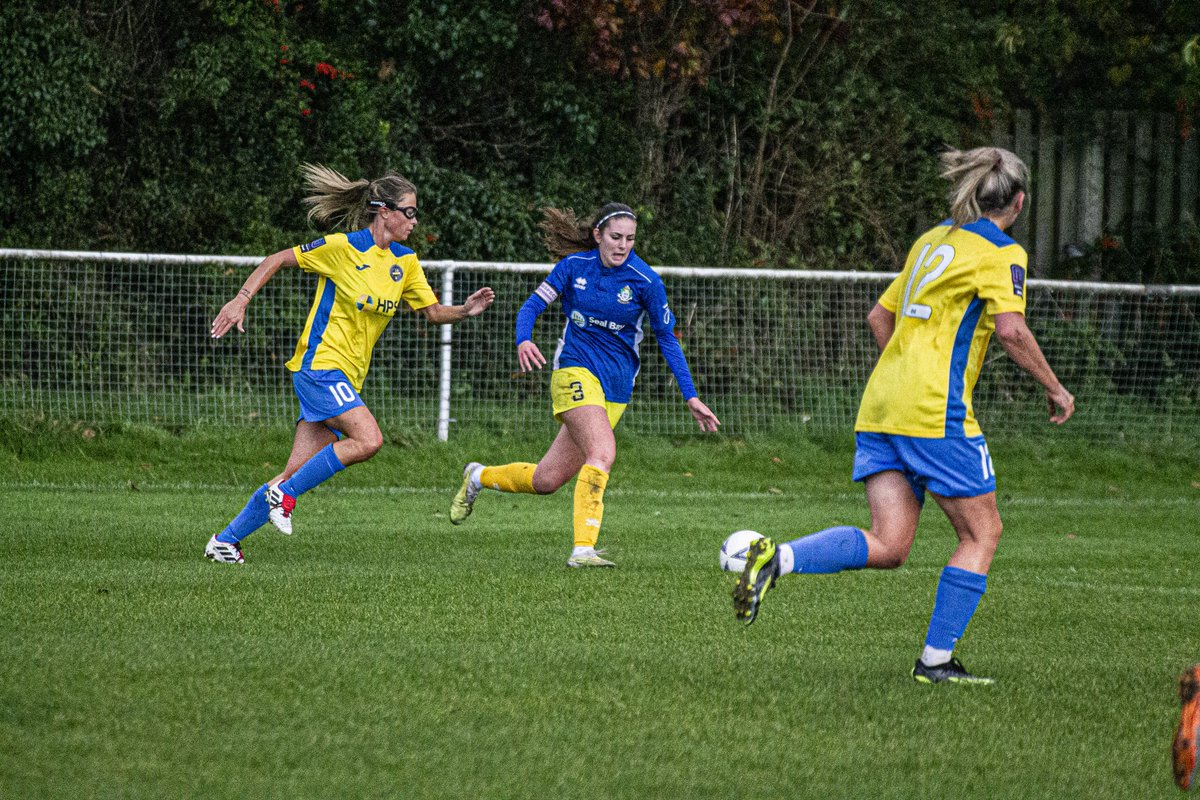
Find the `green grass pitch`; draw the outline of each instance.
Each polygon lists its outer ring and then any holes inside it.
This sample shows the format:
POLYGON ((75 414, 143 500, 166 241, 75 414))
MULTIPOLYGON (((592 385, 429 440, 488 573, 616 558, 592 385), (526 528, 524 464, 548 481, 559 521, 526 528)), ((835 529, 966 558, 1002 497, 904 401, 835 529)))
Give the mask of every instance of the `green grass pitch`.
POLYGON ((1137 798, 1175 797, 1168 752, 1178 710, 1174 681, 1182 668, 1199 659, 1200 465, 1194 444, 1119 449, 1054 435, 1035 441, 992 441, 1006 530, 983 603, 958 651, 970 669, 997 678, 995 687, 919 686, 907 675, 921 645, 940 568, 953 548, 953 531, 930 503, 909 562, 898 571, 784 578, 750 629, 734 621, 729 594, 734 578, 716 568, 718 544, 729 531, 748 526, 785 540, 832 524, 869 524, 860 488, 849 482, 850 438, 620 440, 602 536, 617 570, 568 571, 571 487, 549 498, 484 494, 470 521, 455 529, 445 515, 464 460, 535 460, 542 442, 401 442, 301 499, 290 539, 266 528, 246 541, 246 566, 213 565, 200 557, 205 542, 281 462, 289 445, 282 432, 175 436, 150 430, 45 430, 8 433, 0 449, 0 797, 810 798, 1137 798))

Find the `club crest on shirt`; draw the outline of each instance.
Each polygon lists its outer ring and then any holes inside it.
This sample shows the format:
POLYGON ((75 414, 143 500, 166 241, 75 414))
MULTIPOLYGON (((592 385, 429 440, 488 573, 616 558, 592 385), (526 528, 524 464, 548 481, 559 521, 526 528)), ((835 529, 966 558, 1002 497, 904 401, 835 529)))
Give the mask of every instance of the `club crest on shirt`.
POLYGON ((325 244, 325 238, 323 237, 303 245, 301 245, 300 250, 301 253, 307 253, 325 244))
POLYGON ((403 278, 403 268, 398 264, 393 264, 390 269, 390 276, 394 282, 400 282, 403 278))
POLYGON ((585 327, 587 323, 585 318, 577 309, 571 312, 571 321, 577 326, 581 328, 585 327))
POLYGON ((617 302, 623 304, 627 304, 633 300, 633 293, 630 287, 626 284, 617 295, 617 302))
POLYGON ((1010 267, 1013 286, 1013 292, 1016 297, 1024 297, 1024 291, 1026 274, 1026 270, 1019 265, 1014 264, 1010 267))
POLYGON ((577 291, 583 291, 587 289, 587 282, 586 278, 582 277, 577 277, 574 282, 574 289, 577 291))

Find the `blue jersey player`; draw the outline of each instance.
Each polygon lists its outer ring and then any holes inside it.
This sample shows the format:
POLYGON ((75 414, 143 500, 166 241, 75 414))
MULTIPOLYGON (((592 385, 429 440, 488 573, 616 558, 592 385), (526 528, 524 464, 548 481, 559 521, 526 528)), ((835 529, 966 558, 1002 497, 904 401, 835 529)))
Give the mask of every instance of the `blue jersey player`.
POLYGON ((450 518, 455 525, 465 521, 483 487, 506 492, 550 494, 576 476, 573 529, 574 547, 566 565, 570 567, 614 567, 596 548, 603 515, 603 496, 615 456, 614 429, 629 401, 640 366, 640 346, 647 326, 652 328, 659 348, 674 375, 686 403, 702 431, 715 432, 720 421, 698 397, 682 350, 674 335, 675 320, 660 277, 633 252, 638 220, 629 206, 611 202, 600 209, 590 224, 580 224, 572 213, 549 208, 542 226, 547 247, 559 261, 522 307, 516 322, 517 358, 523 372, 541 368, 547 361, 531 338, 535 319, 558 299, 566 321, 554 356, 551 390, 554 417, 562 424, 552 444, 538 464, 520 462, 488 467, 474 462, 466 466, 462 484, 451 505, 450 518))
POLYGON ((317 165, 305 165, 310 219, 325 223, 339 221, 356 230, 348 234, 335 233, 267 257, 249 276, 237 295, 222 308, 210 327, 214 340, 235 327, 242 332, 248 302, 280 268, 297 266, 317 276, 315 296, 288 368, 301 408, 291 453, 284 471, 259 488, 228 526, 209 540, 204 556, 219 563, 244 563, 240 541, 270 520, 281 532, 291 534, 295 499, 351 464, 370 459, 384 442, 378 424, 360 396, 375 343, 403 303, 422 314, 430 324, 451 324, 483 313, 495 299, 491 288, 480 289, 459 306, 439 304, 413 251, 402 245, 417 224, 416 187, 394 172, 374 181, 350 181, 333 170, 317 165))
POLYGON ((734 590, 735 613, 747 624, 753 623, 765 595, 781 574, 830 573, 864 568, 893 569, 903 564, 912 546, 925 494, 930 493, 954 526, 959 544, 940 577, 924 648, 911 674, 918 682, 991 683, 968 672, 952 654, 986 589, 987 575, 1002 529, 995 496, 995 474, 989 450, 973 414, 972 391, 994 332, 1009 356, 1043 386, 1052 423, 1063 424, 1074 412, 1074 398, 1058 380, 1026 324, 1026 253, 1005 231, 1021 214, 1029 178, 1026 166, 1011 152, 991 147, 943 154, 943 176, 951 181, 951 218, 921 235, 911 249, 905 265, 867 317, 881 353, 864 392, 856 424, 855 481, 864 481, 872 525, 867 531, 851 526, 833 527, 781 545, 766 537, 752 544, 745 569, 734 590))

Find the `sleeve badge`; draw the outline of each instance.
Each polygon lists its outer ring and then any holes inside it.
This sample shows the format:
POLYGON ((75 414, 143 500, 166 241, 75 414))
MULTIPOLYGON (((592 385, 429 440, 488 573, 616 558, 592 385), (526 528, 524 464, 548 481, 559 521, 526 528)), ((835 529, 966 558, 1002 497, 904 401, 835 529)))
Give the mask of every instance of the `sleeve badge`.
POLYGON ((1014 263, 1010 268, 1014 295, 1018 297, 1024 297, 1025 287, 1026 269, 1014 263))

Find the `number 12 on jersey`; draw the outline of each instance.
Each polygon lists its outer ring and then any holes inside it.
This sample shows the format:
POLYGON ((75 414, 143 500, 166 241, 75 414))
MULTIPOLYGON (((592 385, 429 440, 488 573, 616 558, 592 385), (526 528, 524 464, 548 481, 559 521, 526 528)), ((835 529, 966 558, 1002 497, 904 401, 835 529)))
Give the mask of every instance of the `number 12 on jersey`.
POLYGON ((916 302, 917 298, 926 287, 942 275, 949 266, 955 256, 955 248, 946 244, 940 245, 931 251, 931 244, 926 243, 915 261, 906 287, 902 308, 904 317, 926 320, 930 319, 932 312, 931 306, 916 302), (913 283, 921 272, 924 272, 914 290, 913 283))

